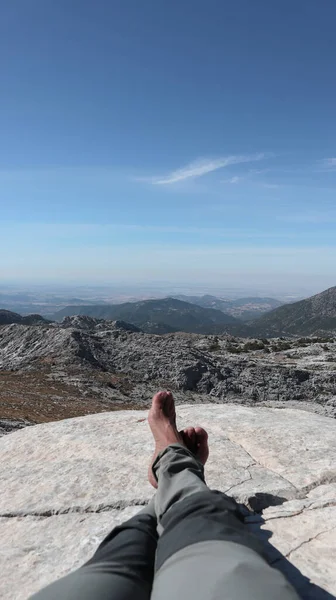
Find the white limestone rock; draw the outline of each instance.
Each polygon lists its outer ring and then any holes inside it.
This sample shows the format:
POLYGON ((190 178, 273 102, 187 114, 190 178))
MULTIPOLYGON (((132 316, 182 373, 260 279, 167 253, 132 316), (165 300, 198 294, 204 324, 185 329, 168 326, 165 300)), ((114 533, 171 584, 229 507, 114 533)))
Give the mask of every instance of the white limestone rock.
POLYGON ((2 546, 0 553, 1 561, 0 597, 7 600, 26 600, 30 595, 58 578, 79 567, 91 557, 102 540, 110 529, 137 513, 140 507, 129 507, 121 510, 112 510, 104 513, 80 514, 65 514, 49 517, 35 517, 31 516, 8 518, 0 518, 0 527, 2 546))
MULTIPOLYGON (((153 446, 144 411, 125 411, 99 414, 30 427, 2 437, 0 441, 1 474, 0 521, 2 575, 0 585, 0 596, 5 600, 22 600, 47 583, 77 567, 90 557, 97 546, 110 529, 139 510, 152 497, 152 490, 145 477, 153 446)), ((178 406, 179 426, 202 424, 209 431, 210 455, 206 470, 207 482, 210 487, 225 491, 250 507, 262 513, 248 518, 250 528, 269 541, 275 548, 273 557, 270 545, 270 555, 276 566, 288 572, 289 565, 285 557, 318 587, 314 587, 296 574, 289 574, 305 598, 331 598, 330 594, 336 594, 335 554, 336 544, 336 421, 307 412, 288 409, 251 408, 231 405, 178 406)))

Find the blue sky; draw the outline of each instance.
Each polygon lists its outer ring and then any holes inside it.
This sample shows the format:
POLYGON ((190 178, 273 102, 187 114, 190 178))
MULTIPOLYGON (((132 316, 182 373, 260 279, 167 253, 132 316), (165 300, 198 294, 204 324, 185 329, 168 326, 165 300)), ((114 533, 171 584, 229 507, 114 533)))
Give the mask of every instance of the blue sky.
POLYGON ((1 205, 0 272, 1 281, 97 283, 128 282, 167 282, 212 285, 263 286, 317 290, 336 284, 336 154, 335 1, 285 0, 275 3, 268 0, 169 0, 95 0, 13 0, 3 6, 0 27, 0 201, 1 205))

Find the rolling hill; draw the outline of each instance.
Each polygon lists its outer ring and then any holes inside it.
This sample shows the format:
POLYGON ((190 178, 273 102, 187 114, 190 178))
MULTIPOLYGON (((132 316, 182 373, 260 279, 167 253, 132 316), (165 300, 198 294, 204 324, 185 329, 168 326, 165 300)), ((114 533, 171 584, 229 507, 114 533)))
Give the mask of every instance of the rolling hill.
POLYGON ((66 316, 81 315, 110 320, 122 320, 133 324, 148 333, 169 333, 179 331, 194 333, 214 334, 226 333, 228 325, 238 325, 239 321, 233 317, 213 308, 205 308, 183 301, 171 298, 167 298, 112 305, 69 306, 57 312, 54 316, 55 320, 60 321, 66 316))
POLYGON ((19 314, 11 311, 0 309, 0 325, 6 325, 15 323, 23 325, 40 325, 48 323, 48 321, 39 315, 35 314, 28 315, 26 316, 22 316, 19 314))

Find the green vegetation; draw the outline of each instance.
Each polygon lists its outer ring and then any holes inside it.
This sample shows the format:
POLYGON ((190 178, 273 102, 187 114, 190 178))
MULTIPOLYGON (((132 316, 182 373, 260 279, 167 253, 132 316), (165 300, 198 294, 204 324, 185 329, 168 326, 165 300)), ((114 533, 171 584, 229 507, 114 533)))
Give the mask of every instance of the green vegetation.
POLYGON ((265 349, 265 344, 263 341, 253 340, 252 341, 245 343, 243 347, 243 351, 248 352, 248 351, 261 350, 265 349))
POLYGON ((232 354, 239 354, 243 352, 242 348, 238 346, 233 344, 234 343, 228 343, 226 347, 227 352, 228 352, 232 354))
POLYGON ((219 343, 219 339, 218 336, 215 336, 209 346, 209 351, 212 352, 216 352, 220 351, 221 347, 219 343))
POLYGON ((262 350, 267 353, 271 352, 268 347, 270 343, 269 341, 261 340, 251 340, 245 343, 239 344, 239 342, 229 342, 226 347, 227 351, 234 354, 246 353, 254 351, 258 351, 262 350))
POLYGON ((290 350, 292 347, 290 343, 288 342, 279 341, 277 344, 273 344, 271 347, 271 349, 275 352, 284 352, 282 351, 290 350))

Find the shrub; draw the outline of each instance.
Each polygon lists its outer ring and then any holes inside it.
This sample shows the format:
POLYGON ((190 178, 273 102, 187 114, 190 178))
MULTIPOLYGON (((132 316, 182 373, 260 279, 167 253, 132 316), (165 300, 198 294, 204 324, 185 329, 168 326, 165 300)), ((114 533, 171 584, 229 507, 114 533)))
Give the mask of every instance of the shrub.
POLYGON ((261 350, 265 348, 265 344, 261 341, 256 340, 254 341, 248 342, 244 344, 243 349, 245 351, 261 350))
POLYGON ((221 348, 220 343, 219 345, 219 340, 218 336, 215 336, 210 344, 209 349, 210 352, 216 352, 220 350, 221 348))
POLYGON ((301 347, 306 347, 310 344, 309 343, 306 338, 300 338, 298 341, 297 339, 296 346, 301 347))
POLYGON ((274 352, 280 352, 292 349, 290 343, 281 341, 277 343, 279 344, 275 344, 271 347, 274 352))
POLYGON ((229 353, 238 354, 242 352, 242 349, 239 347, 232 344, 227 344, 226 349, 229 353))

